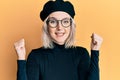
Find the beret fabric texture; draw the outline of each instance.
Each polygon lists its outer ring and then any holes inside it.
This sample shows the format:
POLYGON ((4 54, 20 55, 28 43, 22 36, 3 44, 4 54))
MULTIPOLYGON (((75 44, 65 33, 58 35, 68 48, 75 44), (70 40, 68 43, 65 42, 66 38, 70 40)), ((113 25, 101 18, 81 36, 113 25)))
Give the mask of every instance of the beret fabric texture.
POLYGON ((43 22, 49 15, 50 14, 53 12, 58 11, 62 11, 68 13, 73 19, 75 15, 74 6, 68 1, 59 0, 53 1, 49 0, 51 1, 49 1, 46 3, 45 4, 42 11, 40 13, 40 17, 43 22))

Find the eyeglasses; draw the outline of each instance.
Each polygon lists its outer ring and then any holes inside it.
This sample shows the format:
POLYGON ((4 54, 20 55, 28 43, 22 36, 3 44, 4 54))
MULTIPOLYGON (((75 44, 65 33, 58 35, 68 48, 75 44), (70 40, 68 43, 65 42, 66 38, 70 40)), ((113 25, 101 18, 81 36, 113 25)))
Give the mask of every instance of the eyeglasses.
POLYGON ((58 26, 59 22, 60 22, 62 26, 66 28, 70 26, 72 22, 72 19, 70 18, 65 18, 61 20, 57 20, 56 18, 52 17, 50 18, 48 18, 47 22, 46 20, 47 25, 48 25, 53 28, 56 28, 58 26))

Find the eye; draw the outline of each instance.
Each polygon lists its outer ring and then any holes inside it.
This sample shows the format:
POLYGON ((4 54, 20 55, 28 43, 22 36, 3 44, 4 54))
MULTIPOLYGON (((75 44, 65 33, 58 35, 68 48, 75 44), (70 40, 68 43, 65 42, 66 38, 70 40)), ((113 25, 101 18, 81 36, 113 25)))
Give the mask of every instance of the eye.
POLYGON ((65 24, 69 24, 70 22, 70 20, 63 20, 64 25, 65 24))
POLYGON ((51 27, 56 27, 57 23, 57 21, 53 19, 49 19, 48 21, 48 25, 51 27))
POLYGON ((64 23, 69 23, 69 21, 67 20, 65 20, 64 23))
POLYGON ((55 24, 57 22, 54 20, 49 20, 49 24, 55 24))

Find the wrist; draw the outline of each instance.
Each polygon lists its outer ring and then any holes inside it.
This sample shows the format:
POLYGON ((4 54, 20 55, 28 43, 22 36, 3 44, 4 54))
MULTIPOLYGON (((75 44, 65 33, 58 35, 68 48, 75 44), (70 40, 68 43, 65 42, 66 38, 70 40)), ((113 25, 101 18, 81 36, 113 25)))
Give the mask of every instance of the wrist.
POLYGON ((95 51, 99 51, 99 49, 95 48, 90 49, 94 51, 95 49, 95 51))
POLYGON ((18 60, 25 60, 25 57, 18 57, 18 60))
POLYGON ((99 50, 101 48, 96 46, 93 47, 92 45, 91 50, 99 50))

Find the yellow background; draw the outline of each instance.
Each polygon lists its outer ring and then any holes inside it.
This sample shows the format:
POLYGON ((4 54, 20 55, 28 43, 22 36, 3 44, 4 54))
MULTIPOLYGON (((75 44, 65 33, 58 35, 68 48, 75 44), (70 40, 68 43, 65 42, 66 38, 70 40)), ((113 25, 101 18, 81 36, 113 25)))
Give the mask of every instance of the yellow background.
MULTIPOLYGON (((75 20, 77 25, 76 40, 77 45, 80 45, 86 47, 90 52, 90 37, 93 32, 94 32, 102 36, 104 40, 100 53, 100 76, 101 80, 120 80, 120 30, 120 0, 70 0, 74 5, 76 12, 75 20)), ((41 10, 44 4, 44 3, 49 0, 0 0, 0 80, 16 80, 16 76, 17 66, 16 62, 17 58, 14 48, 13 43, 18 40, 22 38, 24 38, 26 42, 27 56, 31 50, 31 49, 40 47, 41 45, 41 37, 40 39, 41 33, 41 27, 43 23, 42 22, 39 18, 39 13, 41 10)))

